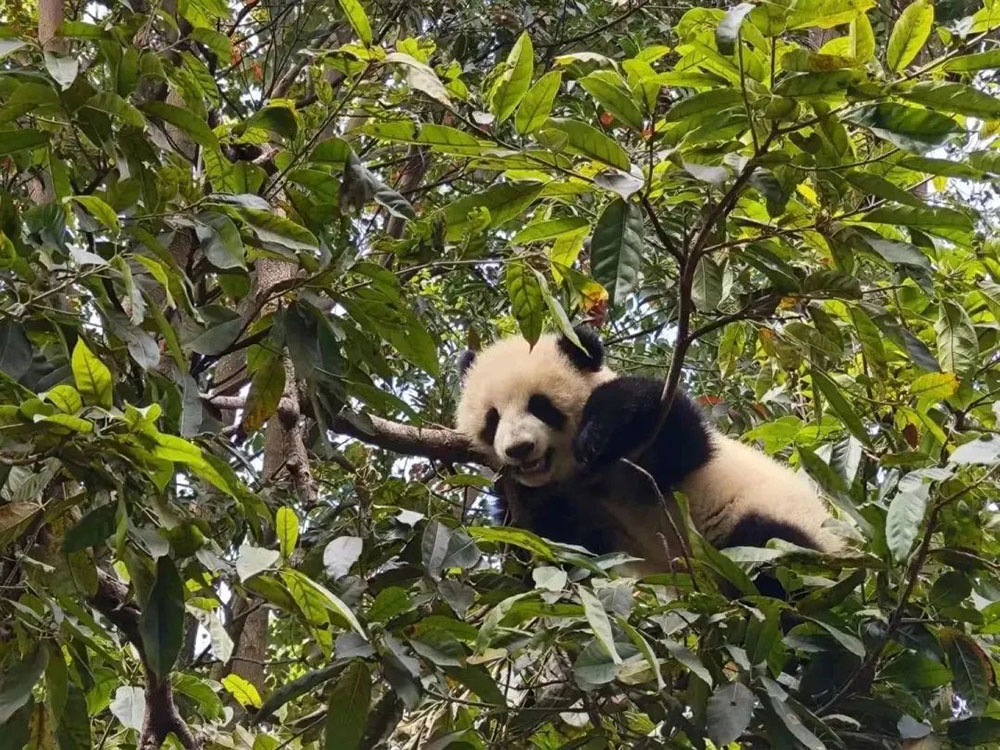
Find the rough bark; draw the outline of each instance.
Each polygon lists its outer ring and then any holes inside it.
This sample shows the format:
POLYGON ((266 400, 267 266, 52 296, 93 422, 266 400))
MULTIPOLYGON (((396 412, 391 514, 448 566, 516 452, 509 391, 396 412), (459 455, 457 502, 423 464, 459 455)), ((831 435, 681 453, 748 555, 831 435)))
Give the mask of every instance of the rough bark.
POLYGON ((63 39, 56 34, 64 19, 64 11, 63 0, 38 0, 38 41, 44 52, 59 53, 65 52, 65 44, 63 39))
MULTIPOLYGON (((286 358, 286 383, 282 401, 283 407, 266 424, 262 473, 264 480, 270 482, 288 479, 303 502, 310 505, 315 497, 315 489, 300 425, 298 395, 294 365, 286 358)), ((231 672, 245 678, 263 693, 268 645, 267 638, 268 608, 258 606, 250 599, 239 597, 233 603, 234 617, 243 619, 231 664, 231 672)), ((263 259, 256 265, 255 300, 258 314, 266 311, 263 302, 275 288, 293 278, 297 267, 287 262, 263 259)))

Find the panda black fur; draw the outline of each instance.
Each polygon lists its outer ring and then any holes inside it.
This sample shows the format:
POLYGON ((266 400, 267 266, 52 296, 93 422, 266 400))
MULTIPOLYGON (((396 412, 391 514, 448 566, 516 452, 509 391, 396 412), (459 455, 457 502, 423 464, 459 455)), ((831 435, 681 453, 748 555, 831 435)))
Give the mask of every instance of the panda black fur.
MULTIPOLYGON (((457 413, 457 429, 504 468, 499 485, 503 520, 556 541, 581 545, 597 553, 623 551, 646 560, 637 573, 665 571, 670 565, 660 537, 667 539, 671 556, 677 552, 674 528, 647 487, 642 486, 648 479, 618 460, 634 452, 656 426, 663 382, 649 378, 619 376, 603 365, 603 345, 591 328, 576 328, 584 350, 563 336, 545 335, 532 348, 521 338, 504 339, 464 363, 462 394, 457 413)), ((717 547, 763 546, 774 537, 805 547, 831 552, 838 544, 822 524, 830 515, 809 483, 760 452, 718 433, 706 424, 698 408, 682 393, 678 393, 664 426, 636 463, 652 476, 663 494, 678 488, 687 496, 692 520, 701 533, 717 547)))

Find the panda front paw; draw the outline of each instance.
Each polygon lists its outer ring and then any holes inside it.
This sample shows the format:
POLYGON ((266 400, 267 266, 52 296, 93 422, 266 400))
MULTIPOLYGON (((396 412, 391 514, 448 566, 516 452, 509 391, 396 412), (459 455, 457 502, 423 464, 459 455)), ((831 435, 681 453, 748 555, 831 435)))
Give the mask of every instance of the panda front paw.
POLYGON ((647 399, 639 379, 623 377, 604 383, 592 392, 583 410, 581 421, 573 446, 575 460, 587 471, 598 471, 608 467, 625 455, 638 444, 644 435, 644 412, 647 399))

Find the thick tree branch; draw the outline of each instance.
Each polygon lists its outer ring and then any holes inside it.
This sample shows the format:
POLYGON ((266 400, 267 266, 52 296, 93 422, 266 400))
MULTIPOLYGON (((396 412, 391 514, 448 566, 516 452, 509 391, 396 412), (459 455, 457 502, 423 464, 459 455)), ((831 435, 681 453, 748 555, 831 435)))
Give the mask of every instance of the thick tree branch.
MULTIPOLYGON (((352 414, 337 416, 331 428, 336 432, 402 455, 419 456, 434 460, 458 463, 476 463, 489 466, 491 461, 472 447, 467 439, 459 433, 445 428, 426 428, 403 424, 379 417, 352 414)), ((240 396, 205 395, 202 399, 214 406, 227 411, 241 409, 245 406, 245 399, 240 396)), ((279 411, 285 419, 298 419, 299 414, 297 406, 290 399, 284 398, 279 402, 279 411)))

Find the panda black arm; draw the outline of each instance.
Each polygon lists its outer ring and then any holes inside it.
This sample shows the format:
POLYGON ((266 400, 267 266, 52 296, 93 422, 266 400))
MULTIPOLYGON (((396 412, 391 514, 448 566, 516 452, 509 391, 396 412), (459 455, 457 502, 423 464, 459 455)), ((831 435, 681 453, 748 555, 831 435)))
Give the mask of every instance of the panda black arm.
MULTIPOLYGON (((634 451, 657 426, 663 385, 659 380, 640 377, 620 377, 601 385, 592 392, 584 408, 579 429, 573 444, 576 460, 587 469, 600 471, 634 451)), ((698 409, 684 393, 678 393, 665 424, 650 447, 637 462, 650 472, 661 488, 673 488, 688 474, 705 464, 711 457, 711 447, 708 433, 698 409)))

